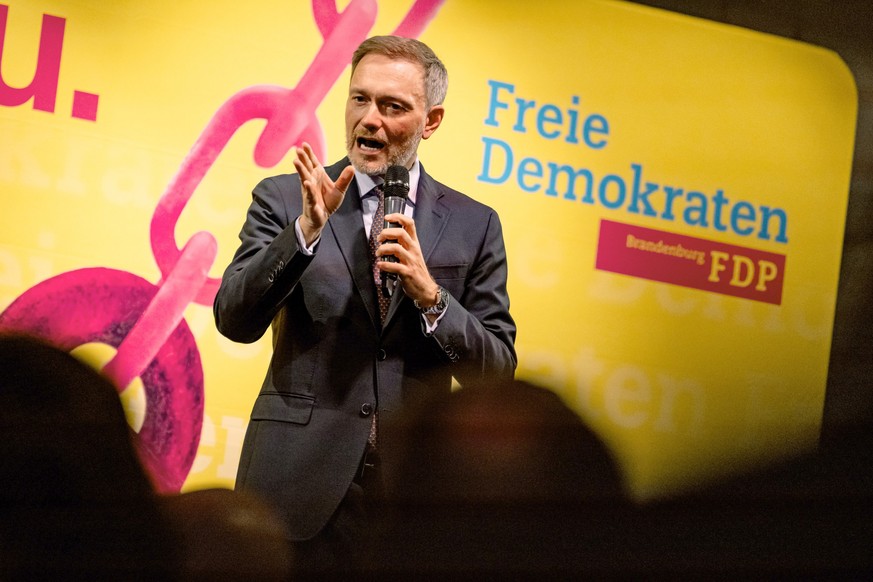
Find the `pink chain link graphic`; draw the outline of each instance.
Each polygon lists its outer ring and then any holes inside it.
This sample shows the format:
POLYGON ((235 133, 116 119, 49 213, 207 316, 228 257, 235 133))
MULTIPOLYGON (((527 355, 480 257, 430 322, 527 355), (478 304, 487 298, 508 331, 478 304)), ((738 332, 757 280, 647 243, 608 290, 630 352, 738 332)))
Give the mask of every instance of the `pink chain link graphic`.
MULTIPOLYGON (((116 355, 102 370, 121 390, 139 376, 145 388, 147 408, 143 425, 136 437, 139 454, 158 491, 175 492, 181 489, 197 454, 204 411, 203 369, 197 345, 184 317, 184 311, 191 302, 211 306, 221 280, 208 275, 217 255, 217 242, 211 232, 196 232, 180 250, 176 244, 174 232, 178 219, 193 193, 237 130, 250 120, 263 119, 267 122, 254 148, 254 161, 263 168, 277 165, 292 147, 308 140, 322 160, 326 149, 322 129, 314 113, 350 61, 354 50, 376 23, 377 0, 353 0, 339 13, 333 0, 312 0, 314 18, 324 42, 295 89, 267 85, 247 87, 229 98, 213 115, 160 198, 151 221, 151 247, 162 276, 156 285, 131 273, 107 268, 88 268, 66 272, 35 285, 16 299, 0 316, 0 330, 30 333, 69 351, 88 342, 101 342, 117 349, 116 355)), ((444 0, 416 0, 393 34, 417 38, 434 16, 444 0)))

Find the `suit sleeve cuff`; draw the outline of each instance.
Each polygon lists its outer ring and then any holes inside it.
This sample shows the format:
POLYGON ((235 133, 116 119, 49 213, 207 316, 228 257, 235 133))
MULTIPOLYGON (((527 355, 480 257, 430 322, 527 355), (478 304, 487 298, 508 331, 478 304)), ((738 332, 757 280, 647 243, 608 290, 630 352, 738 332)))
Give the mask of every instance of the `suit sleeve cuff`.
POLYGON ((295 232, 298 244, 298 248, 305 256, 314 256, 317 246, 320 241, 320 235, 310 246, 306 246, 305 239, 303 236, 302 230, 299 223, 301 221, 299 216, 295 221, 295 232))

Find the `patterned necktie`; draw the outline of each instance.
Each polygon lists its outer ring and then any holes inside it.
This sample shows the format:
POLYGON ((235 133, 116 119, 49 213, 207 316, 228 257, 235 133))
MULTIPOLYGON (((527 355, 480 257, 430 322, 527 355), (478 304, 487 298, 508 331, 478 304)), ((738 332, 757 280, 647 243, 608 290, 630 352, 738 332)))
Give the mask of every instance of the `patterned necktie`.
MULTIPOLYGON (((376 292, 379 305, 380 319, 383 324, 387 315, 388 309, 390 302, 390 297, 386 297, 381 288, 381 272, 378 268, 375 253, 379 245, 377 239, 383 228, 384 222, 384 193, 381 186, 377 185, 374 189, 378 196, 378 206, 373 218, 370 232, 369 243, 369 249, 372 272, 376 288, 376 292)), ((368 440, 369 449, 372 451, 377 448, 377 435, 378 411, 374 411, 373 415, 368 440)))
POLYGON ((370 257, 374 281, 376 286, 381 322, 384 323, 388 310, 390 304, 391 298, 382 293, 381 284, 381 272, 378 268, 375 253, 379 245, 377 239, 383 228, 384 220, 384 193, 381 186, 377 185, 374 189, 378 196, 378 206, 373 218, 370 232, 369 245, 370 257))

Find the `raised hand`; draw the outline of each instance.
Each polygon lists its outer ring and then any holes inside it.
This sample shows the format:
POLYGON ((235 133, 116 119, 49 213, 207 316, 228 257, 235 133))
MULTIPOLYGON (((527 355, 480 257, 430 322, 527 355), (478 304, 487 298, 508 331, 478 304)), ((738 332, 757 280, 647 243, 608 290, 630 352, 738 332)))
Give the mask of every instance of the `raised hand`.
POLYGON ((339 207, 344 199, 345 193, 354 176, 354 170, 352 166, 346 167, 335 182, 328 176, 319 160, 308 143, 304 142, 301 146, 296 149, 296 157, 293 162, 300 177, 302 189, 303 212, 300 218, 300 226, 307 245, 312 244, 320 235, 328 219, 339 207))

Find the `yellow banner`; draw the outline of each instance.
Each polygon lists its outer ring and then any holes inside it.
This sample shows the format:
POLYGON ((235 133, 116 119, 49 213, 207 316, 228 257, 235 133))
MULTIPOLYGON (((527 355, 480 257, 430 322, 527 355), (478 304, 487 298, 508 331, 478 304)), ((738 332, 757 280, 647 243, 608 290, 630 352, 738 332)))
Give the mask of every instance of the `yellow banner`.
POLYGON ((342 119, 351 51, 367 35, 396 33, 422 38, 444 59, 451 77, 445 122, 419 153, 430 174, 496 209, 503 221, 509 258, 511 307, 518 324, 519 376, 547 385, 562 395, 614 447, 637 496, 657 496, 815 444, 821 420, 855 128, 856 90, 848 70, 834 53, 810 45, 621 2, 595 0, 557 3, 408 0, 350 0, 337 10, 333 2, 131 2, 0 0, 0 182, 4 198, 0 242, 0 328, 30 330, 81 354, 125 387, 123 398, 149 468, 163 489, 232 484, 247 418, 271 354, 269 336, 252 345, 232 344, 215 331, 210 305, 218 278, 234 252, 252 187, 267 174, 294 171, 286 155, 305 138, 330 162, 344 155, 342 119))

